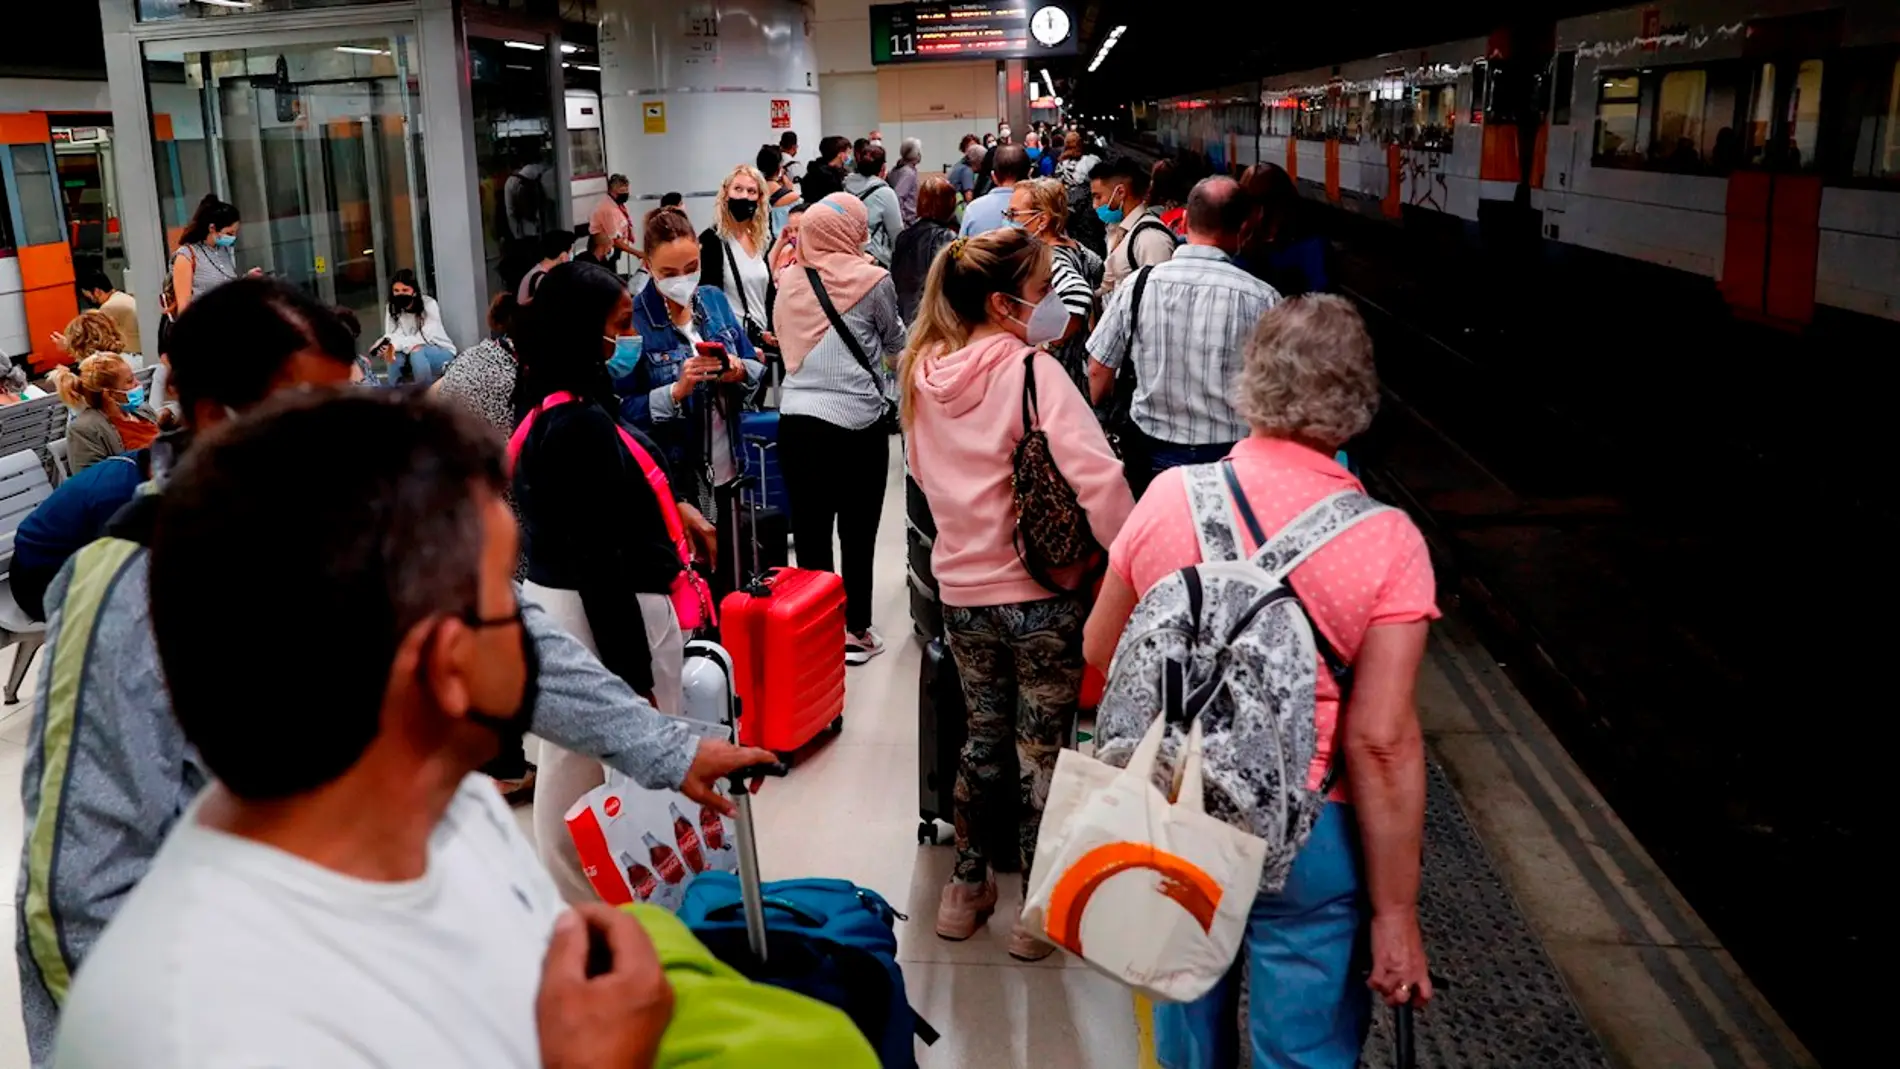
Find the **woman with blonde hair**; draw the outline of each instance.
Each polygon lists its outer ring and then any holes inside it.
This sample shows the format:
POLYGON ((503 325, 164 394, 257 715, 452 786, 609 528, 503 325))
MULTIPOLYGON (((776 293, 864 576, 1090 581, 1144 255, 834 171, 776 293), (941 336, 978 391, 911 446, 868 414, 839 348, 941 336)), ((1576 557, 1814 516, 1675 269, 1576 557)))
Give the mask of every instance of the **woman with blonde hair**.
POLYGON ((84 353, 75 370, 63 366, 54 370, 49 379, 66 405, 77 412, 67 431, 69 468, 74 475, 104 459, 151 445, 160 432, 154 415, 145 406, 145 394, 130 364, 118 353, 99 349, 99 344, 117 344, 118 336, 109 319, 98 313, 87 312, 68 327, 67 338, 75 354, 84 353), (103 321, 111 337, 103 337, 95 330, 90 337, 78 329, 82 321, 94 316, 103 321))
POLYGON ((742 163, 725 178, 715 202, 715 223, 700 234, 700 285, 721 290, 741 318, 752 346, 776 348, 777 342, 769 330, 772 278, 768 263, 771 233, 769 209, 765 201, 767 182, 756 167, 742 163))
MULTIPOLYGON (((941 588, 946 638, 965 696, 969 722, 955 789, 957 864, 941 900, 935 928, 941 938, 963 941, 979 930, 998 899, 989 853, 994 838, 973 832, 1015 791, 1019 859, 1026 881, 1058 753, 1072 738, 1083 670, 1082 640, 1087 604, 1085 564, 1048 572, 1018 551, 1015 484, 1039 466, 1017 458, 1040 450, 1071 491, 1075 510, 1098 546, 1112 545, 1134 503, 1122 471, 1088 403, 1056 361, 1038 349, 1068 330, 1069 316, 1052 286, 1052 249, 1021 230, 1003 229, 951 242, 933 264, 900 371, 910 470, 938 522, 930 563, 941 588), (1020 779, 1011 783, 1006 748, 1014 746, 1020 779), (1031 445, 1032 428, 1044 443, 1031 445)), ((1008 953, 1022 961, 1045 958, 1054 948, 1019 924, 1008 940, 1008 953)))
POLYGON ((1087 343, 1097 312, 1095 294, 1103 282, 1105 267, 1101 258, 1067 235, 1069 209, 1066 185, 1056 178, 1040 178, 1017 183, 1004 217, 1011 227, 1022 229, 1054 248, 1052 284, 1069 313, 1068 327, 1061 338, 1047 346, 1085 395, 1088 389, 1087 343))

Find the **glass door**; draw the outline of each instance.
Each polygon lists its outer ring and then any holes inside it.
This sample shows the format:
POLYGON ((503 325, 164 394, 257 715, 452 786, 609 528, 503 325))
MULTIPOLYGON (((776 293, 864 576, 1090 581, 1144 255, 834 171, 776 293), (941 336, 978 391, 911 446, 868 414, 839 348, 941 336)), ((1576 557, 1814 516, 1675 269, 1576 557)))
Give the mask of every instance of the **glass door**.
POLYGON ((148 46, 145 68, 153 99, 155 159, 169 246, 175 246, 198 201, 209 192, 237 206, 242 220, 237 251, 241 270, 259 269, 302 287, 324 302, 348 309, 362 321, 366 342, 379 334, 388 280, 399 268, 415 269, 426 290, 433 289, 433 268, 423 236, 419 91, 411 78, 413 40, 402 35, 195 50, 185 46, 148 46))

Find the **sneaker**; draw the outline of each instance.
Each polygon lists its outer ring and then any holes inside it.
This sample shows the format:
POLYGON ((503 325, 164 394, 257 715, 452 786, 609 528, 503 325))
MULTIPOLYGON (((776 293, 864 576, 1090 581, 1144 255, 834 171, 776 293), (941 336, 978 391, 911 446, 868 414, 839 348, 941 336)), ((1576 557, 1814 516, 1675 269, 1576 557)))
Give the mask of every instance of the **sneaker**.
POLYGON ((885 645, 880 635, 872 627, 860 632, 848 632, 846 638, 846 664, 852 666, 861 666, 885 651, 885 645))
POLYGON ((953 941, 965 941, 981 928, 997 903, 997 888, 993 879, 987 879, 981 884, 952 879, 944 889, 936 921, 936 932, 942 938, 953 941))
POLYGON ((1014 926, 1009 939, 1007 948, 1010 956, 1020 961, 1033 962, 1045 959, 1057 949, 1055 945, 1045 941, 1036 933, 1026 926, 1019 920, 1014 926))

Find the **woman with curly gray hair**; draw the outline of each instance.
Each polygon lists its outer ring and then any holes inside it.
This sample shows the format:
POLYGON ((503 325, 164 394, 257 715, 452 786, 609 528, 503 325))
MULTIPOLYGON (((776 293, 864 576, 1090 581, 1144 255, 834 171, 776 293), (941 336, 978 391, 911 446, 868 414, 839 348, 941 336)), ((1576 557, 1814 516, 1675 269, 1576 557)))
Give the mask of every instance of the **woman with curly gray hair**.
MULTIPOLYGON (((1424 748, 1412 697, 1431 619, 1438 617, 1431 564, 1421 535, 1404 513, 1388 509, 1339 534, 1295 567, 1287 580, 1319 632, 1352 668, 1349 694, 1321 660, 1316 684, 1316 755, 1307 772, 1307 789, 1320 791, 1335 760, 1344 769, 1281 891, 1256 898, 1239 960, 1226 980, 1196 1002, 1155 1007, 1155 1040, 1160 1062, 1181 1069, 1236 1065, 1353 1067, 1370 1018, 1370 993, 1392 1003, 1429 1001, 1433 993, 1416 914, 1425 788, 1424 748), (1246 1033, 1252 1052, 1235 1051, 1240 963, 1251 965, 1246 1033), (1361 984, 1355 951, 1364 941, 1371 946, 1371 976, 1361 984)), ((1237 516, 1247 506, 1268 538, 1315 504, 1343 490, 1364 489, 1333 457, 1340 445, 1367 429, 1377 409, 1379 389, 1367 327, 1351 303, 1334 295, 1285 300, 1265 315, 1250 340, 1235 392, 1253 432, 1222 461, 1236 478, 1237 516)), ((1202 560, 1181 468, 1160 474, 1114 541, 1104 588, 1085 629, 1085 657, 1105 672, 1138 597, 1161 580, 1202 560)))

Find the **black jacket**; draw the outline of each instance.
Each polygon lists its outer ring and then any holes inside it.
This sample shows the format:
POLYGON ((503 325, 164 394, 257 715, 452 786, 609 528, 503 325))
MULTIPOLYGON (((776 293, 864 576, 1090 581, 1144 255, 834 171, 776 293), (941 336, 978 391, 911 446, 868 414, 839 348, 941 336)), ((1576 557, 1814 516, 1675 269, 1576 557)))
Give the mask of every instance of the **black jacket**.
POLYGON ((906 325, 914 323, 930 268, 939 252, 958 236, 954 221, 942 222, 920 218, 898 236, 892 254, 891 274, 896 288, 901 316, 906 325))
MULTIPOLYGON (((645 625, 636 594, 667 594, 682 566, 656 499, 641 469, 617 435, 614 416, 598 403, 578 402, 553 407, 537 416, 521 451, 514 474, 513 490, 522 521, 529 580, 542 586, 579 592, 601 662, 641 694, 653 692, 654 679, 645 625)), ((665 470, 666 454, 636 429, 627 429, 665 470)))
POLYGON ((845 174, 843 170, 826 164, 814 163, 807 170, 801 182, 801 198, 808 205, 814 205, 830 194, 844 191, 845 174))

